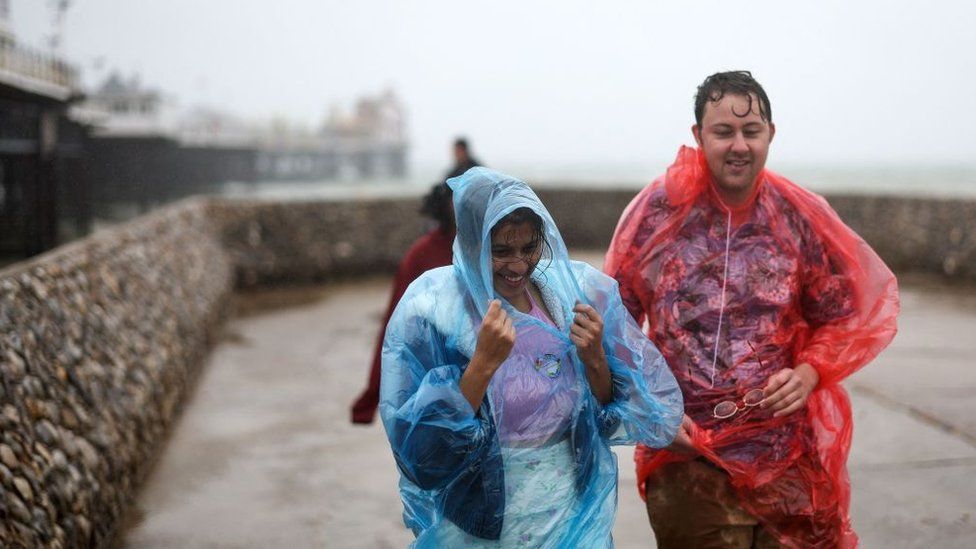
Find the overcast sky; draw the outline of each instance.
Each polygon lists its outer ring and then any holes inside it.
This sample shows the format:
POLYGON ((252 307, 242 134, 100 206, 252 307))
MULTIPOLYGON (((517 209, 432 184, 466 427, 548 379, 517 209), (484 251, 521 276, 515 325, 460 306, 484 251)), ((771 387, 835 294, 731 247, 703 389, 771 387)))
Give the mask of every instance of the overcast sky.
MULTIPOLYGON (((701 0, 690 2, 547 1, 215 0, 75 0, 66 17, 65 52, 93 78, 96 58, 180 98, 181 104, 210 103, 251 118, 282 115, 318 126, 332 103, 350 107, 357 96, 393 87, 407 107, 414 162, 446 165, 449 142, 457 133, 470 136, 476 152, 495 164, 644 164, 672 158, 679 144, 691 142, 692 96, 699 81, 716 70, 749 68, 770 94, 777 131, 770 164, 976 164, 976 3, 968 1, 818 1, 814 2, 701 0)), ((49 30, 48 0, 11 0, 11 21, 21 41, 38 45, 49 30)))

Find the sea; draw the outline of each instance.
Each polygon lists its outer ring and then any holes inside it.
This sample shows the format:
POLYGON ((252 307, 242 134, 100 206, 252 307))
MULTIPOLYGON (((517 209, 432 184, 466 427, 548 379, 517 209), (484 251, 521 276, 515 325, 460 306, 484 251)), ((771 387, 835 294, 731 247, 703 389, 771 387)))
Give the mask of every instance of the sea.
MULTIPOLYGON (((976 199, 976 164, 970 165, 913 165, 905 166, 883 165, 853 165, 833 166, 789 165, 768 167, 812 191, 824 194, 864 194, 976 199)), ((418 166, 403 177, 395 178, 389 177, 379 178, 274 182, 229 182, 216 186, 211 192, 225 197, 245 199, 294 200, 300 201, 339 198, 409 197, 421 195, 442 177, 445 167, 418 166)), ((526 181, 533 187, 633 189, 635 193, 665 170, 667 162, 628 165, 622 164, 530 165, 490 166, 526 181)))

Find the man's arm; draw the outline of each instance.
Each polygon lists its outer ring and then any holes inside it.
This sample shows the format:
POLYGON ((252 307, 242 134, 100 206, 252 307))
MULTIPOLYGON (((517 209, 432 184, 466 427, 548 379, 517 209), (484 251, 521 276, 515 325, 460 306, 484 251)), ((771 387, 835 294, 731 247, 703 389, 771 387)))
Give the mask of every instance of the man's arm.
POLYGON ((800 311, 810 328, 809 337, 797 357, 797 364, 808 364, 818 373, 820 386, 837 383, 868 363, 889 343, 896 333, 896 319, 899 307, 897 283, 893 274, 868 245, 839 219, 824 201, 810 207, 818 207, 816 222, 810 220, 803 241, 803 267, 799 299, 800 311))
POLYGON ((663 222, 669 211, 661 190, 655 185, 640 192, 624 211, 617 226, 606 256, 604 272, 617 281, 622 302, 639 327, 643 325, 647 314, 643 306, 643 302, 650 302, 650 293, 654 290, 644 284, 642 274, 639 270, 642 258, 647 253, 646 246, 659 224, 663 222))

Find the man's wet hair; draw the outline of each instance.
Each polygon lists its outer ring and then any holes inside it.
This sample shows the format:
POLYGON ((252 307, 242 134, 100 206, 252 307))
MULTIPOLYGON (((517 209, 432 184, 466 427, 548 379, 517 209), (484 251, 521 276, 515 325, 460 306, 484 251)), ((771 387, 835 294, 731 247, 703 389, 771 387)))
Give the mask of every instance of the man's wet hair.
POLYGON ((759 116, 768 123, 772 123, 772 117, 770 101, 762 86, 753 77, 749 71, 728 71, 713 74, 707 77, 702 84, 698 86, 694 104, 696 124, 700 127, 707 102, 718 102, 727 94, 743 96, 749 98, 749 110, 742 114, 734 113, 738 116, 745 117, 752 111, 752 102, 754 98, 758 98, 759 104, 759 116))

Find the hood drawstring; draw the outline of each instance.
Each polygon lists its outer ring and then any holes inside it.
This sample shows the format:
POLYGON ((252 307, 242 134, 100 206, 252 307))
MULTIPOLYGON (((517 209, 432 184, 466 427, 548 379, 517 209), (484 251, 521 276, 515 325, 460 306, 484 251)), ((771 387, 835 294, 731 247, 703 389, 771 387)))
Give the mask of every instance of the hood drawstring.
POLYGON ((729 265, 729 257, 731 234, 732 210, 725 206, 727 213, 726 244, 725 249, 724 267, 722 288, 720 313, 716 333, 711 370, 710 388, 714 388, 714 384, 716 369, 718 348, 724 313, 729 265))

